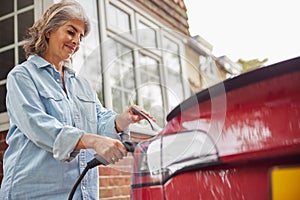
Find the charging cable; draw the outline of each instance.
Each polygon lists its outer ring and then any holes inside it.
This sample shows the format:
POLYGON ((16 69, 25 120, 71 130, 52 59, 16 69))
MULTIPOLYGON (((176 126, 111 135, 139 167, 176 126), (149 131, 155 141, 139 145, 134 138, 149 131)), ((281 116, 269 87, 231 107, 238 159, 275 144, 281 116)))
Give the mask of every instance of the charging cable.
MULTIPOLYGON (((109 164, 109 162, 99 155, 97 154, 95 154, 93 159, 92 160, 88 162, 86 167, 83 171, 80 176, 77 180, 72 189, 69 195, 68 200, 72 200, 76 190, 78 186, 82 180, 84 176, 85 176, 89 169, 91 169, 99 165, 105 165, 105 166, 109 164)), ((127 151, 133 153, 137 144, 136 142, 130 141, 126 141, 122 142, 125 147, 127 151)))

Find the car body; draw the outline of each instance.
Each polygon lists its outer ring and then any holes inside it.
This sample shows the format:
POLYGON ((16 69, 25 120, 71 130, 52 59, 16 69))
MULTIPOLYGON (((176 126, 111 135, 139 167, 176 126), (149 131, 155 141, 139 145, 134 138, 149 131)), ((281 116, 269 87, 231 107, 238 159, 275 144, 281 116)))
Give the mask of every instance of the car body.
POLYGON ((300 199, 299 187, 300 173, 300 57, 299 57, 254 70, 224 81, 206 89, 187 99, 171 111, 167 117, 167 124, 156 137, 139 143, 134 154, 134 163, 131 184, 131 200, 147 200, 202 199, 206 200, 215 199, 234 199, 238 200, 245 199, 300 199))

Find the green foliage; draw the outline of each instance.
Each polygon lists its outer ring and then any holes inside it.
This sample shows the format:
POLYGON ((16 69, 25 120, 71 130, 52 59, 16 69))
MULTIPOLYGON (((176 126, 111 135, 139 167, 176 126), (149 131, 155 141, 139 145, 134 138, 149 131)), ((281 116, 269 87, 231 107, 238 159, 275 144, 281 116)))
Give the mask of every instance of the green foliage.
POLYGON ((266 58, 261 61, 259 59, 255 59, 246 61, 242 59, 239 59, 238 62, 242 67, 243 69, 242 68, 242 73, 244 73, 248 71, 253 70, 260 67, 264 66, 264 64, 269 60, 266 58))

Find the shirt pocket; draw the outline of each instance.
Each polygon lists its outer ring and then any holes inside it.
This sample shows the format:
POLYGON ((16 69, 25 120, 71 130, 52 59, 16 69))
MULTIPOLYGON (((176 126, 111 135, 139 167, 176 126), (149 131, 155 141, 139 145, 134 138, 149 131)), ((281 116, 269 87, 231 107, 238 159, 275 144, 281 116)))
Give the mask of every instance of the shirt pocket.
POLYGON ((97 123, 96 107, 96 103, 94 95, 89 93, 78 93, 76 94, 77 100, 77 109, 79 109, 78 111, 82 117, 90 122, 95 123, 97 123))
POLYGON ((41 92, 40 90, 40 96, 45 108, 46 113, 52 116, 62 123, 66 123, 66 119, 65 114, 68 113, 66 109, 67 106, 64 100, 64 96, 58 93, 50 93, 46 91, 42 90, 41 92))

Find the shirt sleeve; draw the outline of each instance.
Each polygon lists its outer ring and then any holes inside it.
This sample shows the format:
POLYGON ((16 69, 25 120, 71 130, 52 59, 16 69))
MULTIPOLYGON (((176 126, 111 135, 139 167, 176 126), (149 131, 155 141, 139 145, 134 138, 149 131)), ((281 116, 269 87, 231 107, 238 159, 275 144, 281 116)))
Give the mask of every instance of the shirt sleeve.
POLYGON ((117 115, 114 111, 104 108, 101 104, 100 102, 97 106, 98 120, 98 134, 107 136, 112 138, 121 140, 122 141, 126 141, 130 140, 130 132, 129 127, 120 132, 118 132, 116 131, 115 122, 117 115))
POLYGON ((85 131, 71 126, 64 125, 59 121, 45 112, 45 108, 39 96, 39 94, 28 72, 24 70, 15 70, 7 76, 7 98, 6 100, 8 113, 10 117, 11 123, 15 124, 27 138, 39 147, 49 152, 53 153, 54 158, 61 161, 66 161, 71 159, 71 154, 74 148, 85 131))
POLYGON ((98 134, 116 139, 120 139, 120 138, 115 128, 115 120, 118 114, 113 111, 102 106, 98 99, 96 107, 97 111, 98 130, 98 134))

